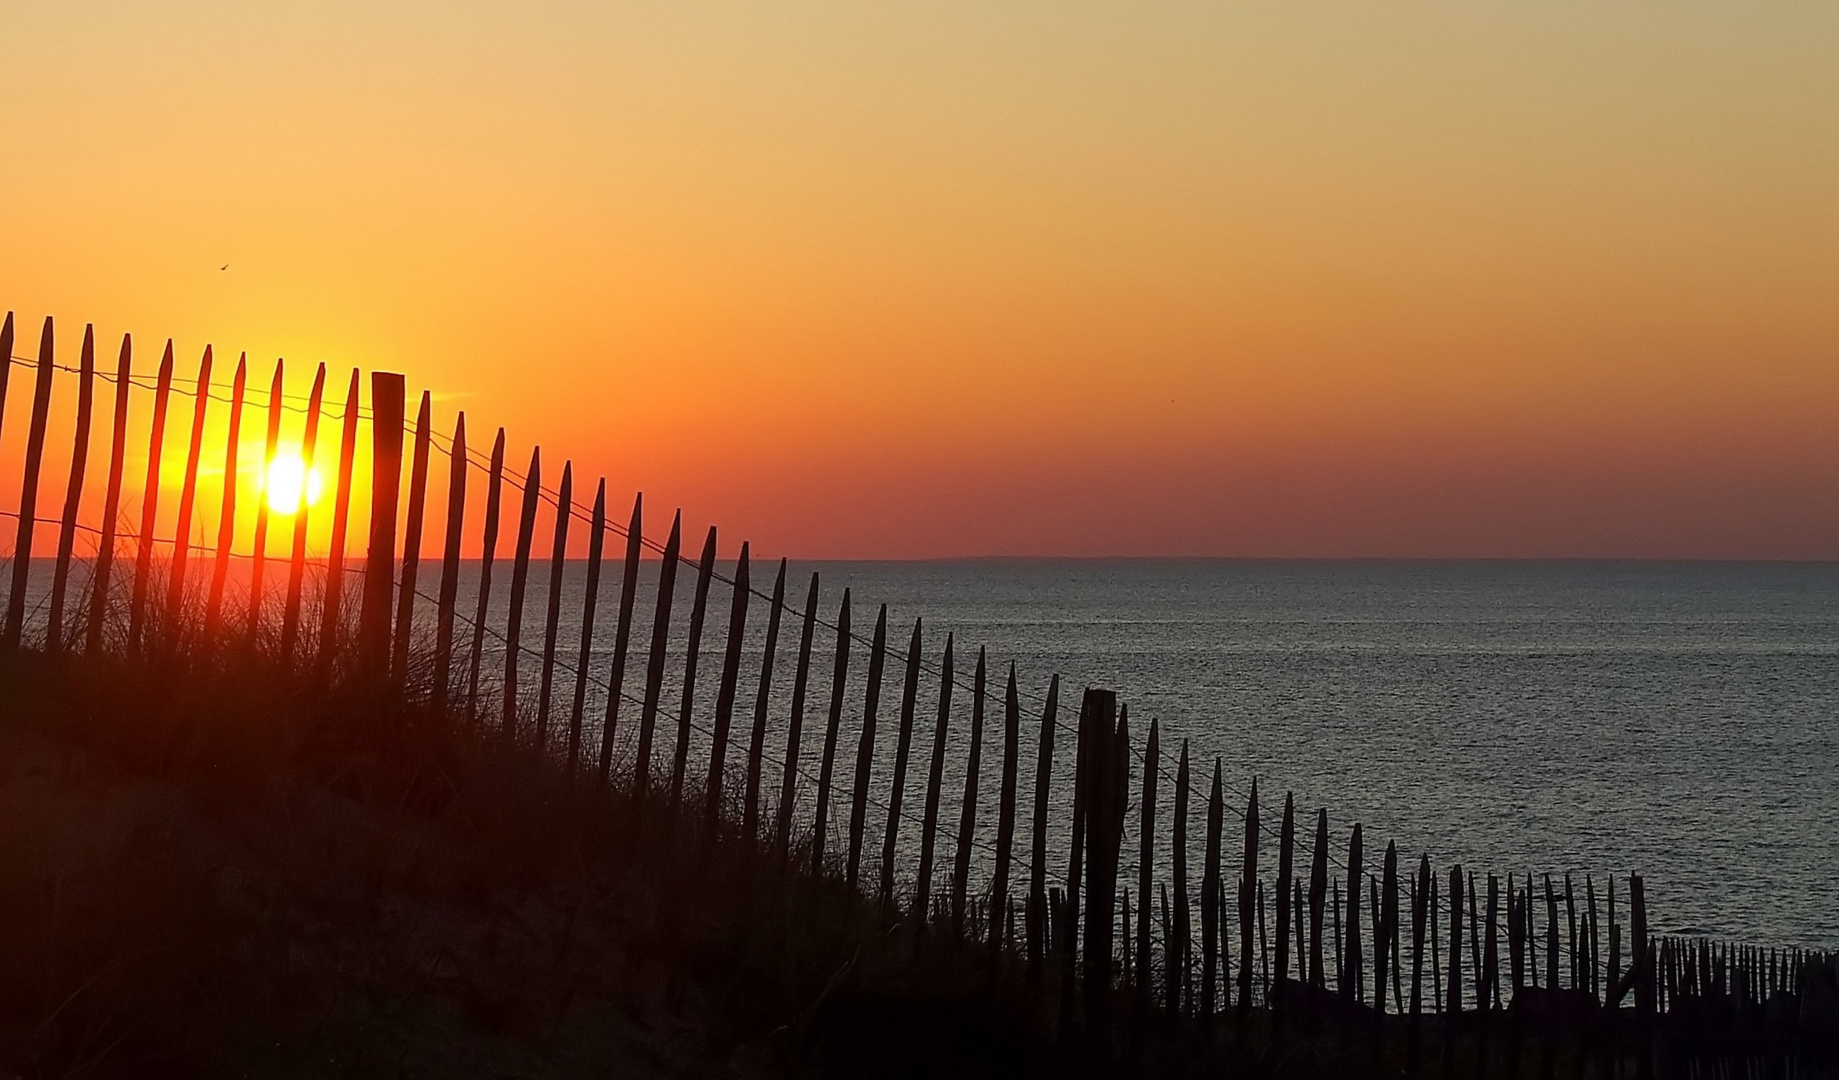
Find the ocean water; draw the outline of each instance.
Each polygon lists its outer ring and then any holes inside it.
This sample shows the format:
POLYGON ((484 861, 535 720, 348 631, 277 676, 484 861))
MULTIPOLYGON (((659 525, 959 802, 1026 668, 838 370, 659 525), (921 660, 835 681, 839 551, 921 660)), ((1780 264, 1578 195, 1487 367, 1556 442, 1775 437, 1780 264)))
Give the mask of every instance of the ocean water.
POLYGON ((1719 934, 1770 944, 1839 946, 1839 565, 1443 562, 977 561, 915 564, 847 564, 819 569, 891 604, 891 617, 926 613, 929 632, 951 630, 1032 672, 1062 672, 1075 684, 1116 688, 1137 725, 1157 717, 1165 746, 1185 737, 1197 764, 1219 758, 1228 784, 1243 792, 1256 775, 1269 821, 1292 790, 1301 808, 1327 807, 1338 846, 1353 821, 1363 822, 1369 866, 1389 837, 1405 855, 1499 872, 1642 873, 1659 931, 1719 934))
MULTIPOLYGON (((1759 944, 1839 947, 1839 564, 974 560, 790 564, 785 602, 801 614, 812 573, 819 575, 818 618, 832 623, 844 588, 851 589, 853 644, 838 728, 828 848, 840 852, 864 710, 869 647, 879 604, 890 620, 866 831, 864 877, 873 882, 884 840, 913 620, 923 619, 922 659, 895 860, 902 888, 912 884, 941 689, 938 667, 947 634, 953 635, 956 673, 942 773, 941 822, 955 832, 964 793, 975 650, 987 647, 990 676, 977 802, 975 876, 988 875, 1000 778, 1003 679, 1013 663, 1022 697, 1016 871, 1025 882, 1030 800, 1044 693, 1053 674, 1062 676, 1061 723, 1071 727, 1082 686, 1110 687, 1127 707, 1138 752, 1151 717, 1162 730, 1158 875, 1166 873, 1175 760, 1184 739, 1194 762, 1190 873, 1198 882, 1208 778, 1218 759, 1228 792, 1228 850, 1237 852, 1244 795, 1256 777, 1268 825, 1275 827, 1285 792, 1294 792, 1306 841, 1318 806, 1328 809, 1336 854, 1361 822, 1370 869, 1391 839, 1409 865, 1426 852, 1440 872, 1456 861, 1477 872, 1593 875, 1642 873, 1657 931, 1719 935, 1759 944)), ((746 617, 724 788, 738 799, 756 715, 761 718, 765 821, 780 801, 802 617, 785 615, 763 711, 759 691, 769 606, 756 595, 746 617)), ((794 792, 798 829, 809 828, 829 709, 836 634, 815 627, 794 792)), ((690 784, 705 778, 733 591, 717 579, 708 598, 688 750, 690 784)), ((675 584, 651 768, 668 777, 678 729, 695 570, 685 565, 675 584)), ((620 768, 631 768, 653 630, 659 563, 643 563, 613 747, 620 768)), ((551 730, 564 729, 572 699, 587 567, 574 560, 561 576, 551 730)), ((590 649, 585 742, 599 746, 620 601, 619 565, 606 565, 590 649)), ((526 586, 518 678, 523 716, 535 716, 549 582, 548 566, 532 565, 526 586)), ((1057 735, 1049 844, 1053 871, 1063 868, 1073 740, 1065 728, 1057 735)), ((482 711, 496 718, 506 651, 493 633, 481 652, 482 711)), ((511 567, 501 559, 494 571, 488 625, 505 627, 511 567)), ((480 565, 463 564, 459 611, 474 612, 480 565)), ((1127 862, 1135 863, 1138 762, 1133 771, 1127 862)), ((774 565, 754 565, 753 588, 770 592, 774 565)), ((425 643, 433 611, 418 603, 418 635, 425 643)), ((438 569, 424 564, 421 591, 432 596, 438 569)))

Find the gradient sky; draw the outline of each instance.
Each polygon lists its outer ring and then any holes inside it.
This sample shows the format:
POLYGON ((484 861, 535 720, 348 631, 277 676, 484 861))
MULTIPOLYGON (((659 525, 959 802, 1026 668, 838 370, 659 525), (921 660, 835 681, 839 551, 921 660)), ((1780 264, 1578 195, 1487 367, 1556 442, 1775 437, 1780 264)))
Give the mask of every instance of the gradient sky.
POLYGON ((20 313, 22 355, 52 312, 71 359, 84 321, 95 322, 109 363, 122 331, 134 331, 145 371, 171 335, 187 374, 209 340, 226 378, 237 352, 288 359, 301 393, 312 362, 394 369, 435 390, 443 424, 466 408, 476 444, 504 423, 519 461, 533 440, 625 491, 755 540, 757 552, 813 557, 1044 554, 1839 558, 1839 6, 1830 3, 726 4, 61 3, 1 8, 0 306, 20 313))

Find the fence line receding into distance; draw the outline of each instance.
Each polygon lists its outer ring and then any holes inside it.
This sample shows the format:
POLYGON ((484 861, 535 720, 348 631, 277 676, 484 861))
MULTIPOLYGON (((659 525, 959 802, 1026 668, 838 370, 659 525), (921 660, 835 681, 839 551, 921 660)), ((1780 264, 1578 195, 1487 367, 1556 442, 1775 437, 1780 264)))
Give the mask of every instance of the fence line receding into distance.
POLYGON ((1049 1026, 1137 1046, 1146 1031, 1283 1046, 1368 1047, 1401 1071, 1477 1072, 1536 1053, 1570 1073, 1651 1075, 1690 1060, 1790 1063, 1808 1051, 1809 1001, 1834 990, 1832 955, 1667 937, 1650 932, 1642 878, 1488 873, 1405 861, 1352 826, 1338 851, 1327 813, 1261 803, 1256 781, 1242 794, 1153 721, 1136 726, 1112 692, 1086 688, 1062 717, 1059 676, 1033 687, 951 636, 929 642, 922 622, 896 628, 848 591, 825 597, 818 576, 788 582, 788 563, 753 568, 745 542, 725 566, 713 526, 691 557, 676 514, 662 543, 646 536, 642 496, 623 525, 602 479, 585 506, 569 462, 545 464, 538 448, 518 472, 499 428, 488 454, 462 414, 437 431, 427 391, 413 413, 400 375, 352 371, 341 392, 319 364, 307 395, 289 395, 279 360, 264 393, 240 356, 226 390, 207 347, 193 380, 177 377, 169 341, 153 377, 135 373, 133 342, 124 335, 113 372, 97 370, 93 329, 86 326, 76 365, 57 363, 53 320, 45 319, 36 356, 16 357, 11 313, 0 334, 0 434, 14 368, 31 386, 15 531, 0 649, 131 657, 164 648, 202 659, 253 652, 319 681, 358 677, 549 754, 573 782, 607 784, 696 813, 707 841, 759 850, 777 873, 833 878, 898 919, 986 950, 991 972, 1037 994, 1049 1026), (63 478, 44 475, 54 406, 69 406, 71 445, 63 478), (284 443, 299 448, 298 500, 264 491, 284 443), (584 574, 578 628, 561 624, 568 574, 584 574), (103 427, 96 384, 113 388, 103 427), (470 529, 484 557, 462 560, 470 529), (438 539, 439 558, 422 559, 423 537, 438 539), (246 500, 239 473, 262 476, 246 500))

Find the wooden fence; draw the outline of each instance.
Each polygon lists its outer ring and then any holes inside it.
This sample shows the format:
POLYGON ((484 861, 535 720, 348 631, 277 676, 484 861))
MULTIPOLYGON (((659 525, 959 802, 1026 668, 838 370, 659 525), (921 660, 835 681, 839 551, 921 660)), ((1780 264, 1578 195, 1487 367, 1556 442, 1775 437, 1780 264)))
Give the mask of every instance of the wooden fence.
POLYGON ((767 589, 754 585, 747 544, 724 566, 713 527, 692 559, 676 515, 662 543, 646 538, 641 499, 620 525, 602 479, 584 508, 567 462, 547 487, 540 449, 514 470, 501 428, 481 454, 459 414, 450 433, 433 431, 428 393, 410 421, 403 378, 372 373, 366 409, 358 371, 332 396, 321 364, 305 397, 288 395, 279 361, 266 392, 251 391, 243 358, 225 387, 207 347, 193 380, 177 379, 169 341, 152 377, 137 373, 127 336, 112 373, 96 368, 94 333, 86 327, 76 366, 56 362, 53 322, 46 318, 36 356, 16 357, 11 313, 0 333, 0 433, 14 370, 32 386, 1 648, 131 656, 166 649, 203 662, 249 650, 319 679, 382 678, 396 692, 539 749, 575 782, 616 785, 704 820, 710 835, 769 854, 781 872, 832 878, 905 921, 986 951, 991 972, 1037 996, 1044 1025, 1111 1054, 1173 1044, 1440 1075, 1697 1075, 1718 1067, 1787 1076, 1810 1060, 1833 1061, 1839 970, 1833 955, 1670 938, 1650 932, 1642 878, 1513 875, 1409 863, 1353 828, 1337 839, 1327 814, 1261 802, 1256 781, 1241 795, 1151 722, 1136 732, 1112 692, 1089 688, 1062 712, 1057 675, 1033 690, 947 637, 930 660, 919 621, 902 647, 883 604, 866 634, 845 589, 826 619, 815 573, 797 604, 781 560, 767 589), (249 468, 276 484, 272 461, 297 445, 302 488, 324 473, 329 497, 286 505, 257 484, 253 507, 238 501, 249 468), (63 503, 40 502, 54 398, 68 403, 70 443, 63 503), (92 439, 97 384, 111 390, 107 439, 92 439), (99 502, 88 464, 107 451, 99 502), (362 562, 353 550, 354 512, 367 530, 362 562), (185 455, 176 474, 166 445, 176 437, 185 455), (440 549, 439 565, 421 565, 428 541, 440 549), (482 556, 463 561, 470 526, 482 556), (561 625, 566 592, 579 627, 561 625), (601 609, 604 573, 618 601, 601 609))

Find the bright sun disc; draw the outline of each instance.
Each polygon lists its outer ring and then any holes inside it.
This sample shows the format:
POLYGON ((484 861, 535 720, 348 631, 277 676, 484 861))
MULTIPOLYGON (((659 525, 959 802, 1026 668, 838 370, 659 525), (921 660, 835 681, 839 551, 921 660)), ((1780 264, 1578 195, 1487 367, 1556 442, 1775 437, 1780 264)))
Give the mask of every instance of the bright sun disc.
POLYGON ((310 469, 298 453, 283 452, 276 455, 267 467, 264 484, 268 505, 273 512, 284 515, 296 514, 303 505, 311 505, 319 500, 323 486, 319 472, 310 469))

